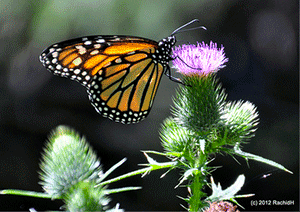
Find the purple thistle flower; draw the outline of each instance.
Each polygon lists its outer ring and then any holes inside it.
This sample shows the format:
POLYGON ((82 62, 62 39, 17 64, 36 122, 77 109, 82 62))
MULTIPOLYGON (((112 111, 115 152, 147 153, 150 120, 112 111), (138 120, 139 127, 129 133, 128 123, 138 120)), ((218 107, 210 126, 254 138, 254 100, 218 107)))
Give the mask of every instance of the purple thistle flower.
POLYGON ((192 44, 190 45, 184 45, 177 47, 173 48, 173 55, 176 57, 173 61, 173 65, 177 68, 179 72, 185 75, 192 75, 196 74, 200 75, 205 75, 216 72, 222 68, 226 66, 223 64, 229 60, 225 57, 224 48, 222 45, 218 50, 217 45, 211 41, 209 46, 203 42, 201 43, 197 43, 197 46, 192 44))

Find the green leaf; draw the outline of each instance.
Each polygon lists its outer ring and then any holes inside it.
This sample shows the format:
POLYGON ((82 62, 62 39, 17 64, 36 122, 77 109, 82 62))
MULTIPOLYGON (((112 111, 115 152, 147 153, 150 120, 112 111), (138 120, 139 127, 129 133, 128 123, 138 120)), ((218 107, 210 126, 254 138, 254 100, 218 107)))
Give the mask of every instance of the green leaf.
POLYGON ((98 181, 101 182, 110 174, 124 163, 127 159, 125 158, 124 157, 121 161, 114 165, 107 171, 103 174, 101 175, 100 173, 99 177, 100 177, 98 181))
POLYGON ((166 168, 170 168, 175 167, 176 163, 177 164, 176 160, 175 162, 158 162, 151 157, 147 154, 144 151, 144 154, 146 157, 149 163, 150 164, 140 164, 146 166, 151 167, 151 171, 154 170, 166 168))
POLYGON ((181 175, 181 179, 180 182, 174 187, 176 188, 181 185, 181 184, 195 174, 194 173, 194 172, 198 172, 198 169, 196 168, 193 168, 186 170, 182 176, 181 175))
POLYGON ((236 195, 244 184, 245 180, 245 176, 243 175, 239 175, 239 176, 235 182, 231 186, 224 190, 223 191, 219 182, 218 185, 215 184, 213 179, 211 176, 211 183, 212 191, 212 195, 207 198, 206 199, 205 201, 215 202, 216 201, 226 200, 230 200, 238 204, 235 198, 245 197, 249 197, 254 196, 254 194, 240 195, 236 195))
MULTIPOLYGON (((170 168, 171 169, 175 168, 176 163, 177 164, 176 160, 175 162, 166 162, 160 163, 156 161, 144 152, 144 154, 146 157, 149 163, 150 164, 141 164, 139 165, 147 166, 146 168, 140 169, 117 177, 100 183, 101 187, 102 186, 113 183, 126 178, 142 174, 142 176, 144 176, 152 171, 160 169, 170 168)), ((149 152, 157 154, 158 152, 153 151, 149 151, 149 152)), ((164 154, 166 153, 162 153, 160 154, 164 154)))
POLYGON ((31 191, 22 190, 14 189, 4 189, 6 190, 2 190, 1 189, 0 194, 5 195, 11 195, 28 196, 37 198, 58 199, 61 197, 54 197, 46 193, 31 191))
POLYGON ((106 189, 105 192, 105 194, 111 194, 118 193, 126 191, 139 190, 143 188, 141 187, 124 187, 122 188, 110 189, 106 189))
POLYGON ((247 159, 247 160, 249 159, 264 163, 270 165, 287 172, 291 174, 293 174, 294 173, 287 169, 283 166, 271 160, 263 158, 263 157, 252 154, 251 153, 243 152, 239 147, 235 146, 234 151, 235 154, 243 157, 247 159))

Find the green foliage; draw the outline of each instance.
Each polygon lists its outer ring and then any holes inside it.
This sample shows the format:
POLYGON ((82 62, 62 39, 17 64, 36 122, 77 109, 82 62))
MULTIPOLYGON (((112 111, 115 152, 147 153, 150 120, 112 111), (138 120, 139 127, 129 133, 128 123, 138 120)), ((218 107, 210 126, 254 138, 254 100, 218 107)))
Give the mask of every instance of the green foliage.
POLYGON ((224 200, 230 200, 238 204, 234 198, 247 197, 251 195, 236 195, 243 185, 245 177, 241 175, 233 185, 224 190, 212 180, 211 184, 207 182, 207 178, 217 167, 210 167, 211 158, 217 153, 222 152, 243 157, 247 160, 250 159, 265 163, 283 170, 292 173, 281 165, 273 161, 241 151, 241 144, 253 136, 258 122, 258 114, 254 105, 249 102, 238 101, 234 102, 225 102, 226 96, 213 74, 209 75, 185 77, 184 82, 188 85, 180 88, 174 100, 175 106, 173 110, 174 117, 166 119, 162 126, 160 134, 165 153, 161 153, 153 151, 144 151, 149 164, 141 164, 147 167, 104 181, 107 176, 124 163, 126 159, 122 160, 103 173, 99 160, 91 148, 79 134, 64 126, 57 127, 52 133, 46 146, 40 166, 42 170, 40 174, 41 183, 46 193, 35 192, 10 189, 0 191, 0 194, 31 196, 42 198, 61 199, 65 202, 65 209, 69 211, 122 211, 118 206, 110 210, 108 208, 109 199, 106 195, 114 193, 139 189, 141 187, 131 187, 117 188, 109 190, 104 187, 109 184, 135 175, 146 174, 159 169, 168 169, 167 173, 171 170, 177 168, 182 169, 182 174, 176 187, 184 185, 188 189, 189 195, 185 198, 179 197, 187 202, 189 211, 199 211, 208 206, 208 202, 224 200), (172 161, 166 162, 157 162, 146 153, 163 155, 172 161), (213 191, 212 195, 208 197, 204 190, 205 185, 211 187, 213 191))
POLYGON ((236 183, 227 189, 222 191, 221 186, 216 186, 213 182, 209 184, 206 179, 216 167, 208 167, 210 158, 215 154, 219 152, 224 152, 229 154, 242 156, 248 159, 257 160, 277 167, 287 171, 288 170, 276 163, 248 153, 242 152, 239 148, 242 144, 254 135, 258 122, 258 114, 254 105, 247 101, 226 102, 226 95, 216 79, 214 73, 205 75, 195 75, 185 76, 184 81, 186 85, 180 87, 174 99, 173 118, 166 119, 162 126, 161 135, 162 144, 168 156, 172 161, 176 161, 175 167, 181 169, 183 173, 178 186, 185 182, 190 194, 187 198, 182 198, 190 205, 186 209, 190 211, 198 211, 207 206, 207 202, 201 201, 206 197, 206 193, 202 190, 206 186, 211 186, 214 194, 205 200, 210 201, 230 200, 236 202, 235 197, 247 197, 250 195, 242 196, 235 196, 244 183, 244 177, 239 177, 236 183))

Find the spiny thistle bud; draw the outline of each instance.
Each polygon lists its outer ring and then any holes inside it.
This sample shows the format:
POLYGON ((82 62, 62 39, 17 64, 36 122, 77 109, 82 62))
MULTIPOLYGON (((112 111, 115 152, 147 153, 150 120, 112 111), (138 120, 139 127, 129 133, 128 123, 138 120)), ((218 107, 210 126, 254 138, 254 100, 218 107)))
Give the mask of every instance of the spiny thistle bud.
POLYGON ((40 165, 42 171, 39 176, 42 180, 43 189, 49 194, 53 196, 61 196, 67 192, 72 187, 79 182, 84 180, 93 181, 99 179, 98 174, 102 173, 100 163, 96 155, 86 141, 82 138, 74 131, 64 126, 58 126, 53 132, 49 139, 49 143, 46 146, 42 161, 40 165))

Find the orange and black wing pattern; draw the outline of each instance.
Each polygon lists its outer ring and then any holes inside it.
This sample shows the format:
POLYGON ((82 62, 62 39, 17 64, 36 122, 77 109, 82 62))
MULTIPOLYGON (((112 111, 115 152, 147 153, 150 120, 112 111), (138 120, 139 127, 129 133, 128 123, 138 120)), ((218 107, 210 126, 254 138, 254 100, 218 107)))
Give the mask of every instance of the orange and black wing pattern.
POLYGON ((170 56, 172 46, 175 44, 175 37, 171 36, 158 42, 143 38, 130 36, 88 36, 58 43, 49 47, 42 52, 40 59, 44 66, 55 75, 68 78, 79 82, 86 87, 91 103, 99 114, 114 121, 126 124, 136 123, 142 120, 148 115, 153 103, 162 75, 165 71, 170 69, 167 63, 172 59, 170 56))

